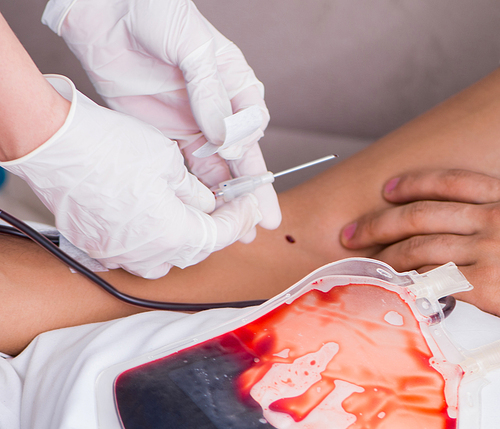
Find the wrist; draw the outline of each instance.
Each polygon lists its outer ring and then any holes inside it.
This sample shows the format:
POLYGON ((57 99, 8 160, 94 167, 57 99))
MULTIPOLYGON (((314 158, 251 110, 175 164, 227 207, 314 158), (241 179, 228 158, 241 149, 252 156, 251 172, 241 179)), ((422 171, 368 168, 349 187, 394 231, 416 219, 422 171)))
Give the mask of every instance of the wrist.
POLYGON ((44 78, 8 25, 4 18, 0 15, 0 77, 0 160, 11 160, 27 154, 39 146, 53 134, 64 121, 69 109, 68 101, 61 97, 44 78))
POLYGON ((34 101, 26 104, 23 113, 23 118, 17 118, 17 123, 14 119, 8 133, 3 133, 0 151, 0 161, 4 164, 15 164, 26 160, 26 157, 36 153, 40 149, 48 145, 66 128, 65 124, 71 122, 71 116, 74 87, 71 81, 63 76, 51 75, 46 75, 31 94, 34 101))
POLYGON ((32 94, 33 99, 24 106, 22 118, 13 118, 9 132, 4 135, 1 143, 0 156, 0 161, 11 161, 25 156, 40 147, 56 133, 64 124, 70 110, 71 103, 63 97, 50 85, 45 81, 43 86, 32 94))

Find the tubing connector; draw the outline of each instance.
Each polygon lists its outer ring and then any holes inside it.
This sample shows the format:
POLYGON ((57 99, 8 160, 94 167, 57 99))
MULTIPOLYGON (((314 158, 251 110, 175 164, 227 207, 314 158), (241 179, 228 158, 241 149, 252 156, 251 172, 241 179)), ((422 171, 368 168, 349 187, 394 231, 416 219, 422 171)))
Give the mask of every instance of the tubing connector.
POLYGON ((459 292, 471 290, 473 287, 467 280, 454 263, 450 262, 446 264, 423 274, 414 274, 410 273, 410 276, 415 283, 407 287, 417 298, 426 298, 430 301, 437 301, 441 298, 459 292))
POLYGON ((481 377, 494 370, 500 368, 500 340, 468 352, 466 355, 466 359, 459 364, 467 375, 468 374, 481 377))
POLYGON ((415 284, 407 286, 408 290, 415 296, 415 302, 420 313, 425 317, 430 318, 430 324, 439 323, 443 317, 442 308, 438 300, 458 292, 467 291, 473 288, 454 263, 450 262, 449 263, 423 274, 418 274, 408 273, 415 284))

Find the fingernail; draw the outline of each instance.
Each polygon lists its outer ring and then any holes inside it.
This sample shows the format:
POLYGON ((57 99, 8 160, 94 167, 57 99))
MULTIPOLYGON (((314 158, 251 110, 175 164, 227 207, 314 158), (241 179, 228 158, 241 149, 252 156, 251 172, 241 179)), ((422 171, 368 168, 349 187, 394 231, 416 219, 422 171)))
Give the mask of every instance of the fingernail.
POLYGON ((353 223, 348 225, 343 229, 342 234, 344 241, 349 241, 353 236, 356 230, 357 226, 357 222, 355 222, 353 223))
POLYGON ((399 177, 391 179, 386 185, 385 184, 384 191, 387 195, 388 194, 394 190, 400 180, 400 178, 399 177))

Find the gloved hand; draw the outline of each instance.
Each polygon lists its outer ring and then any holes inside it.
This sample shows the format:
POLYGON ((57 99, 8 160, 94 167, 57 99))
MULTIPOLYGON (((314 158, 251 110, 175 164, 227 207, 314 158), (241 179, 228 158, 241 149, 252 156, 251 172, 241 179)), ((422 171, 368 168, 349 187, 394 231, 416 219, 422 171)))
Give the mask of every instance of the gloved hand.
POLYGON ((67 239, 109 268, 121 267, 132 273, 148 278, 156 278, 166 274, 172 265, 183 267, 197 263, 207 257, 212 251, 220 249, 239 239, 261 220, 255 197, 251 195, 240 198, 208 215, 216 206, 213 193, 186 170, 178 146, 153 127, 137 119, 99 106, 77 91, 70 80, 61 76, 49 75, 47 79, 58 92, 72 103, 67 119, 55 135, 37 149, 23 157, 0 165, 27 182, 56 218, 56 226, 67 239))
MULTIPOLYGON (((75 1, 49 0, 42 21, 63 38, 81 62, 97 91, 111 108, 129 114, 153 125, 168 137, 177 141, 193 174, 210 187, 230 178, 230 170, 234 176, 264 173, 267 169, 257 142, 270 119, 263 99, 264 89, 238 48, 217 31, 200 13, 190 0, 79 0, 75 1), (261 126, 252 134, 230 147, 220 149, 218 154, 201 160, 191 154, 208 141, 220 146, 225 140, 224 119, 241 110, 255 105, 260 106, 263 118, 261 126)), ((277 197, 271 184, 256 190, 263 219, 260 225, 273 230, 279 225, 281 218, 277 197)))

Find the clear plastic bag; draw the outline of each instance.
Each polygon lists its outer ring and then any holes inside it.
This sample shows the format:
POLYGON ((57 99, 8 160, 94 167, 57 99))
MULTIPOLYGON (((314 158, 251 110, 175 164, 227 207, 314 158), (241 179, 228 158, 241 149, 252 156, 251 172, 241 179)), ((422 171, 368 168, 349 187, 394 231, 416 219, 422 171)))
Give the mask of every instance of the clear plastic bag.
POLYGON ((243 311, 241 316, 212 330, 109 369, 101 374, 96 388, 100 428, 142 428, 302 428, 320 429, 401 428, 479 428, 481 375, 500 362, 495 344, 486 349, 469 352, 458 348, 449 337, 445 329, 442 297, 472 288, 453 263, 421 275, 416 272, 398 273, 384 263, 362 258, 352 258, 333 263, 317 270, 281 294, 260 306, 243 311), (459 387, 465 385, 464 395, 459 402, 459 387))

